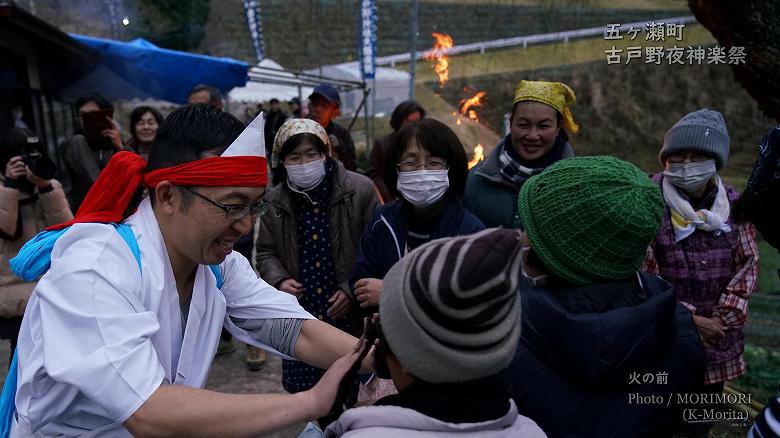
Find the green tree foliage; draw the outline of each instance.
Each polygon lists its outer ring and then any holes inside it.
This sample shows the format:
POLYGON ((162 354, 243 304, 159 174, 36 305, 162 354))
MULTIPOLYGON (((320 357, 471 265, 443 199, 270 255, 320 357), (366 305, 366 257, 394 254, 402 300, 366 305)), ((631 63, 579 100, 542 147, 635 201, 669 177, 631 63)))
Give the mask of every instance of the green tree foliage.
POLYGON ((139 4, 142 14, 144 23, 142 36, 156 44, 163 47, 176 50, 192 50, 199 46, 205 35, 207 22, 209 14, 209 0, 191 0, 187 1, 171 0, 140 0, 139 4))

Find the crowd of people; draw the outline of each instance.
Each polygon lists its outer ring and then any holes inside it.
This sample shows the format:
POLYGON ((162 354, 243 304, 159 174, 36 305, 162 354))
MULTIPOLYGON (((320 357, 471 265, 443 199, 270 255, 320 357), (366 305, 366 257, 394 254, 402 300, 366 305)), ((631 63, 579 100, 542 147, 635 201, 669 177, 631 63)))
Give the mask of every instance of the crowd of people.
MULTIPOLYGON (((12 344, 11 372, 18 380, 10 436, 150 436, 249 436, 308 421, 304 436, 707 437, 712 423, 686 421, 677 394, 720 395, 726 382, 746 374, 743 331, 758 275, 757 225, 772 246, 780 242, 777 222, 767 218, 768 205, 780 206, 780 127, 767 134, 743 198, 718 175, 728 163, 730 138, 721 113, 704 107, 683 115, 658 145, 659 171, 651 176, 617 157, 576 157, 575 91, 564 83, 523 80, 516 87, 509 111, 509 133, 472 170, 458 134, 412 100, 398 105, 390 119, 391 133, 375 140, 363 175, 349 131, 335 122, 340 110, 339 91, 327 83, 314 88, 303 113, 300 100, 269 101, 264 117, 252 115, 246 125, 226 112, 221 90, 205 84, 193 87, 184 106, 165 116, 145 105, 131 111, 127 139, 112 116, 112 104, 97 93, 76 100, 77 132, 59 147, 64 168, 53 172, 41 144, 29 129, 13 129, 0 144, 0 246, 0 336, 12 344), (203 390, 213 356, 234 351, 234 336, 247 345, 247 367, 259 371, 270 353, 283 357, 282 385, 289 394, 221 394, 203 390)), ((778 399, 756 420, 755 437, 777 433, 778 399)))

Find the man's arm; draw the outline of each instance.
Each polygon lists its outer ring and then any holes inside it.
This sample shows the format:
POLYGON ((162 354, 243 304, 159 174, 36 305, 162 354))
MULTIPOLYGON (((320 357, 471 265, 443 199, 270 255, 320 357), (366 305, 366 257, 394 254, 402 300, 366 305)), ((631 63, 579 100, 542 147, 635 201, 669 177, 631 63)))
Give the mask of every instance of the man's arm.
MULTIPOLYGON (((316 367, 327 368, 340 357, 355 349, 358 339, 328 324, 318 320, 305 320, 295 347, 295 357, 299 360, 316 367)), ((374 371, 366 359, 361 367, 361 371, 366 372, 374 371)))
POLYGON ((49 180, 53 190, 49 192, 41 194, 39 198, 42 206, 46 225, 52 225, 62 223, 73 219, 73 214, 67 200, 67 198, 60 182, 56 180, 49 180))
POLYGON ((11 188, 4 186, 0 186, 0 232, 1 232, 8 236, 14 236, 17 228, 19 209, 19 205, 18 201, 20 196, 19 190, 15 188, 11 188))
POLYGON ((293 424, 321 417, 329 412, 338 390, 339 383, 351 365, 359 356, 354 348, 349 353, 336 360, 315 387, 310 390, 293 394, 227 394, 178 386, 161 386, 123 423, 133 436, 146 437, 186 436, 191 437, 252 437, 268 433, 293 424))
POLYGON ((243 342, 254 343, 259 342, 284 354, 291 355, 296 359, 320 368, 328 368, 335 360, 354 349, 357 342, 356 338, 326 323, 315 319, 299 305, 296 299, 289 294, 280 292, 255 275, 245 258, 232 255, 224 261, 225 281, 222 290, 227 302, 227 328, 243 342), (303 320, 302 324, 286 324, 292 320, 303 320), (287 345, 292 346, 292 352, 288 351, 287 345), (287 333, 292 330, 300 333, 287 333))

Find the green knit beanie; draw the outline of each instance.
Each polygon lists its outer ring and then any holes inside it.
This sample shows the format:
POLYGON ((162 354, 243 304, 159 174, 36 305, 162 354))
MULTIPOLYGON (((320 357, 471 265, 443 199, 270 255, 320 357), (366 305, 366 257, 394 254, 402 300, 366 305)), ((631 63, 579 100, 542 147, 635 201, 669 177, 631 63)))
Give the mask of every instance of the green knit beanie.
POLYGON ((519 212, 533 248, 547 268, 558 276, 576 284, 583 285, 625 279, 638 269, 643 261, 648 246, 660 228, 664 203, 660 190, 641 170, 631 164, 613 157, 600 156, 564 159, 552 165, 540 174, 528 179, 522 187, 519 196, 519 212))

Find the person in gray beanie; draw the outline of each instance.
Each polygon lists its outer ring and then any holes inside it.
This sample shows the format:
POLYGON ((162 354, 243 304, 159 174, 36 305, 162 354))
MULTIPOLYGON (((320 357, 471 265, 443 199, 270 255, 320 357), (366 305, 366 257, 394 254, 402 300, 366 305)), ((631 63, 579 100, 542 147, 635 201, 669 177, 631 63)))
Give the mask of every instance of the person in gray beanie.
MULTIPOLYGON (((732 213, 740 195, 735 189, 723 183, 717 172, 725 166, 729 149, 729 138, 722 115, 717 111, 701 109, 686 115, 666 133, 659 157, 666 169, 652 178, 660 186, 666 204, 660 231, 648 249, 642 270, 659 275, 673 285, 677 301, 689 309, 705 350, 706 370, 703 392, 720 394, 726 382, 746 374, 743 328, 748 318, 748 299, 756 288, 759 256, 755 239, 756 230, 752 224, 736 219, 732 213)), ((707 436, 710 423, 686 425, 686 436, 707 436)))
POLYGON ((661 164, 665 164, 669 156, 686 152, 695 152, 715 160, 715 170, 721 170, 728 160, 730 140, 725 122, 721 112, 704 108, 687 114, 680 119, 664 136, 664 142, 659 157, 661 164))
POLYGON ((373 405, 348 410, 325 430, 325 437, 451 436, 545 437, 544 432, 531 420, 518 414, 504 371, 512 359, 520 334, 519 316, 520 312, 521 247, 519 231, 496 228, 466 236, 436 240, 415 249, 393 266, 384 279, 380 305, 381 332, 377 346, 376 368, 379 375, 384 365, 400 393, 380 399, 373 405))

